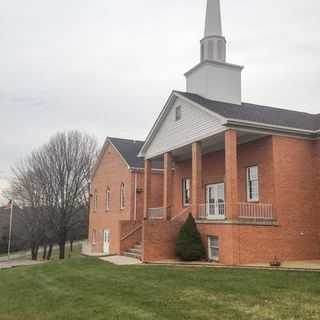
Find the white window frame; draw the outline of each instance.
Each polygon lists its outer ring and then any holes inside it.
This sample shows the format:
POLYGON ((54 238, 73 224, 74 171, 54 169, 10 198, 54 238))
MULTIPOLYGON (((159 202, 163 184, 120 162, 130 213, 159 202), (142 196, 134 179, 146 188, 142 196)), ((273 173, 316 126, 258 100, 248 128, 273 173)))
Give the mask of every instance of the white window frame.
POLYGON ((180 105, 178 106, 176 106, 175 111, 175 121, 177 122, 181 120, 182 118, 182 106, 180 105))
POLYGON ((111 188, 107 187, 106 194, 106 211, 110 211, 110 189, 111 188))
POLYGON ((257 165, 253 165, 255 166, 251 166, 246 169, 246 173, 247 189, 247 201, 250 202, 259 202, 259 197, 260 199, 259 192, 260 192, 259 187, 259 166, 257 165), (252 183, 256 183, 256 191, 253 195, 251 191, 252 187, 251 188, 252 183), (256 178, 254 179, 250 177, 252 177, 251 170, 252 170, 255 169, 256 171, 256 178))
POLYGON ((208 256, 209 260, 216 261, 214 262, 219 262, 220 258, 220 240, 218 236, 209 236, 208 239, 208 256), (217 240, 218 246, 216 246, 212 247, 218 251, 218 256, 212 256, 211 251, 212 246, 211 245, 211 241, 212 239, 216 239, 217 240))
POLYGON ((124 183, 121 183, 120 190, 120 209, 123 210, 125 209, 125 187, 124 183))
POLYGON ((191 179, 189 178, 183 178, 182 181, 182 194, 183 206, 186 207, 190 207, 191 205, 191 179), (187 201, 186 196, 186 183, 189 182, 189 201, 187 201))

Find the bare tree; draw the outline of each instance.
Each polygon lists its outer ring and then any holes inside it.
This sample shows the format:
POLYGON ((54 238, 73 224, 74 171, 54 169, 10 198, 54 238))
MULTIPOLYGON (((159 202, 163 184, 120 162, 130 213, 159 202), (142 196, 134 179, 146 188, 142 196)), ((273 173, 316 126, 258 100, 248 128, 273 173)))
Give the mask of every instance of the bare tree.
POLYGON ((84 224, 86 220, 87 209, 85 215, 80 214, 88 205, 89 198, 88 189, 88 184, 91 172, 97 153, 97 145, 96 140, 92 137, 77 131, 72 131, 68 133, 57 133, 48 143, 38 150, 34 152, 13 170, 14 178, 12 182, 12 191, 20 202, 32 212, 29 217, 34 222, 36 226, 41 225, 43 230, 37 229, 37 237, 40 242, 48 243, 48 239, 56 239, 59 244, 59 256, 62 260, 65 256, 65 245, 69 235, 76 229, 84 224))

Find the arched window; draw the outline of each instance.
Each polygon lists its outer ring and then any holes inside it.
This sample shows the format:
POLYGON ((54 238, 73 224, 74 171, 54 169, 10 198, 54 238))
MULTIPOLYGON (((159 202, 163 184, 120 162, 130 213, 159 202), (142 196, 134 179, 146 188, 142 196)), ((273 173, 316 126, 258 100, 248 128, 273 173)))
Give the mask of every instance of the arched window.
POLYGON ((94 195, 94 210, 96 211, 98 208, 98 203, 99 199, 98 192, 99 191, 95 190, 94 195))
POLYGON ((107 187, 106 192, 106 198, 105 201, 106 199, 105 207, 106 205, 106 210, 109 211, 110 209, 110 189, 111 188, 107 187))
POLYGON ((125 188, 124 183, 122 183, 120 189, 120 209, 124 209, 125 207, 125 188))

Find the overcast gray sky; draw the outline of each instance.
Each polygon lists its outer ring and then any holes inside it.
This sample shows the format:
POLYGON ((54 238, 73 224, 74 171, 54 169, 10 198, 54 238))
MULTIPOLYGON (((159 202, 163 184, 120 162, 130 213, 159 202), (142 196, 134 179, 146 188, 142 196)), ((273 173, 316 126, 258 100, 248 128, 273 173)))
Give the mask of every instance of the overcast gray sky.
MULTIPOLYGON (((45 142, 51 135, 60 130, 77 129, 85 130, 98 138, 101 144, 107 135, 143 140, 170 93, 174 89, 185 90, 185 83, 183 74, 199 61, 199 41, 203 34, 206 0, 54 0, 0 0, 0 189, 4 187, 6 178, 10 175, 10 166, 33 149, 45 142)), ((241 0, 222 0, 223 30, 228 42, 228 61, 244 65, 243 78, 243 101, 294 109, 319 114, 320 89, 320 0, 241 0)))

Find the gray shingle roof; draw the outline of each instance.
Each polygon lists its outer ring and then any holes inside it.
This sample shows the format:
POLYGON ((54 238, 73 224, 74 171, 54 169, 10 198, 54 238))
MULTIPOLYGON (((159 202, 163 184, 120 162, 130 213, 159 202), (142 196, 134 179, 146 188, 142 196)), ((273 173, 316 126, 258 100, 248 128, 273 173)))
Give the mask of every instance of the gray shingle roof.
POLYGON ((228 119, 233 119, 253 122, 271 125, 300 129, 305 130, 316 131, 320 129, 320 114, 317 115, 308 113, 289 110, 265 106, 246 103, 242 103, 242 106, 210 100, 204 98, 196 94, 177 91, 175 92, 200 105, 228 119))
MULTIPOLYGON (((119 151, 123 158, 124 158, 131 168, 135 168, 140 169, 144 168, 144 159, 138 157, 139 152, 142 147, 144 143, 144 141, 133 140, 117 138, 112 137, 108 137, 108 138, 117 150, 119 151)), ((157 161, 153 161, 151 166, 155 169, 162 169, 163 167, 162 162, 157 161)))

